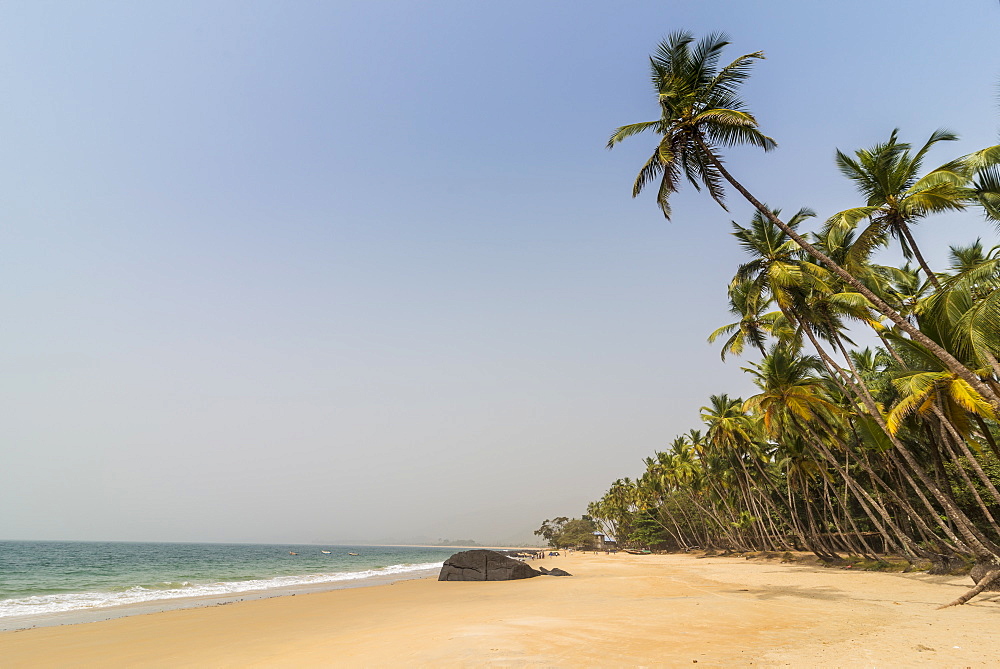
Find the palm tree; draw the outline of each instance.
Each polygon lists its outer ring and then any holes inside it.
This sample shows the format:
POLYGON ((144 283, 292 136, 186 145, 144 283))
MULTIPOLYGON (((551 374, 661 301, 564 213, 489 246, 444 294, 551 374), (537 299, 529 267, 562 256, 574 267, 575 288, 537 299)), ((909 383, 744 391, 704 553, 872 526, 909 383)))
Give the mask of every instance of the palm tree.
MULTIPOLYGON (((742 248, 752 259, 740 265, 733 282, 749 281, 762 292, 769 293, 787 318, 791 300, 791 292, 809 284, 828 281, 829 273, 818 265, 802 263, 803 254, 796 244, 779 228, 758 212, 754 214, 749 227, 744 227, 732 221, 733 233, 742 248)), ((803 208, 788 220, 788 226, 794 229, 803 221, 816 215, 811 210, 803 208)), ((773 210, 776 216, 781 210, 773 210)))
POLYGON ((712 159, 720 146, 755 145, 768 151, 777 147, 776 141, 758 131, 756 119, 745 110, 746 105, 738 96, 739 86, 748 78, 753 61, 764 57, 762 51, 741 56, 725 67, 719 68, 722 51, 729 43, 727 37, 720 33, 710 34, 692 46, 694 38, 689 32, 677 31, 660 43, 650 60, 653 84, 658 96, 662 114, 659 120, 626 125, 618 128, 608 141, 608 149, 630 136, 651 130, 663 137, 639 173, 633 187, 633 198, 648 185, 659 178, 657 202, 665 217, 670 219, 669 197, 679 189, 682 174, 697 190, 704 186, 712 197, 723 206, 722 174, 712 159))
POLYGON ((833 217, 833 221, 852 227, 865 217, 871 222, 858 237, 855 246, 865 258, 874 247, 884 245, 889 234, 899 240, 905 259, 915 258, 929 281, 940 291, 941 287, 912 237, 911 226, 930 213, 964 210, 968 197, 963 186, 966 179, 955 162, 940 167, 922 178, 917 177, 927 153, 937 142, 958 140, 957 135, 946 130, 936 130, 916 153, 911 153, 911 146, 898 140, 898 129, 894 129, 888 141, 870 148, 856 151, 853 158, 838 150, 836 154, 836 162, 842 173, 853 181, 866 200, 866 205, 843 211, 833 217))
POLYGON ((738 321, 719 327, 709 335, 708 342, 712 343, 724 335, 730 335, 722 345, 721 357, 724 361, 727 354, 741 355, 748 345, 757 348, 762 355, 766 355, 765 343, 769 334, 780 328, 784 317, 779 311, 768 311, 772 302, 770 296, 764 295, 752 281, 735 281, 729 286, 728 293, 731 313, 739 317, 738 321))
POLYGON ((659 179, 657 202, 665 217, 670 217, 669 198, 679 187, 682 176, 698 189, 703 185, 715 200, 724 206, 723 181, 727 181, 764 216, 791 238, 804 250, 864 296, 876 309, 910 336, 931 350, 950 370, 964 379, 1000 410, 1000 394, 987 387, 977 376, 942 347, 921 332, 856 278, 810 243, 755 197, 725 169, 720 152, 721 147, 752 145, 771 151, 777 143, 758 129, 758 123, 739 96, 740 85, 748 78, 753 61, 763 58, 762 51, 743 55, 724 67, 718 67, 722 51, 729 43, 725 35, 713 33, 696 42, 690 32, 680 31, 667 36, 650 59, 652 82, 657 93, 661 114, 660 119, 618 127, 608 140, 609 149, 630 136, 650 131, 662 136, 654 152, 640 170, 633 186, 633 196, 637 195, 650 183, 659 179))

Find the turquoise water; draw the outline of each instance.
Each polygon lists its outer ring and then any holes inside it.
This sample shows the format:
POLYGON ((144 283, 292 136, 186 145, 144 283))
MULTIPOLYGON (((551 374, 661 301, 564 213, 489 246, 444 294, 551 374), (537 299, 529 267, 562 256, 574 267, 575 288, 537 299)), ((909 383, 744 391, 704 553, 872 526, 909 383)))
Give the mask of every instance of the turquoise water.
POLYGON ((277 593, 297 589, 329 589, 383 582, 387 579, 432 575, 446 558, 459 549, 441 548, 366 546, 85 542, 24 542, 0 541, 0 629, 13 629, 35 620, 77 612, 97 612, 130 605, 175 605, 187 598, 213 598, 223 602, 246 594, 277 593))

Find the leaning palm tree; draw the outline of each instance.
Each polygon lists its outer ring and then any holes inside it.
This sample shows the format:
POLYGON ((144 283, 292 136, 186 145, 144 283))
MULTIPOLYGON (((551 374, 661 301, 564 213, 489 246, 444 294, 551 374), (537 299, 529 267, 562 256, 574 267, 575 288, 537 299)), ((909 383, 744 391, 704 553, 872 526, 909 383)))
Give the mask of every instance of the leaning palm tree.
POLYGON ((789 226, 731 175, 722 163, 721 148, 750 144, 771 151, 777 143, 759 130, 757 121, 739 95, 739 87, 748 78, 753 61, 763 58, 762 51, 743 55, 724 67, 718 67, 722 52, 729 42, 723 34, 713 33, 696 42, 690 32, 680 31, 667 36, 650 59, 652 82, 657 93, 661 114, 660 119, 619 127, 608 140, 609 149, 630 136, 652 131, 661 136, 655 151, 640 170, 633 187, 633 196, 637 195, 649 184, 659 179, 657 202, 665 217, 670 217, 669 197, 679 188, 682 175, 698 190, 703 185, 715 200, 724 206, 723 181, 727 182, 763 215, 788 235, 801 248, 864 296, 876 309, 903 331, 933 352, 951 371, 964 379, 1000 410, 1000 394, 988 387, 969 369, 942 347, 925 335, 860 281, 789 226))
POLYGON ((723 175, 719 168, 717 156, 721 147, 750 144, 768 151, 777 147, 776 141, 757 130, 757 120, 745 110, 745 104, 738 95, 740 85, 748 78, 753 61, 764 57, 762 52, 747 53, 720 70, 719 61, 723 50, 729 43, 725 35, 718 33, 710 34, 692 46, 695 38, 688 32, 675 32, 662 42, 650 60, 653 84, 658 94, 662 114, 659 120, 626 125, 618 128, 608 141, 608 149, 629 136, 650 130, 662 136, 655 151, 640 171, 633 186, 633 196, 637 196, 649 183, 659 179, 657 202, 665 217, 670 218, 669 197, 679 189, 682 174, 698 190, 703 186, 718 203, 724 206, 723 175))

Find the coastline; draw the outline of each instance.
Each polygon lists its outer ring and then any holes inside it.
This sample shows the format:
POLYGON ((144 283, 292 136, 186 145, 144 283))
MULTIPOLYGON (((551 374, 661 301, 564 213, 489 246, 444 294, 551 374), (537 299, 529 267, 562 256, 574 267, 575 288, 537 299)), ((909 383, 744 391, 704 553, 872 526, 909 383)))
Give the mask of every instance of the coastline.
POLYGON ((0 634, 40 628, 85 624, 134 616, 155 614, 169 611, 221 606, 240 602, 318 593, 345 589, 375 587, 413 579, 425 579, 437 574, 439 567, 412 571, 370 576, 363 579, 330 581, 240 592, 229 595, 197 595, 167 599, 157 599, 145 602, 103 607, 6 618, 0 618, 0 634))
POLYGON ((1000 640, 986 632, 1000 622, 1000 604, 993 595, 963 606, 939 611, 934 608, 968 589, 969 578, 840 570, 729 557, 596 555, 575 554, 545 559, 546 566, 559 566, 575 574, 570 578, 537 578, 512 582, 444 583, 428 578, 397 581, 390 584, 236 602, 229 605, 167 611, 97 622, 0 633, 0 654, 6 667, 111 666, 170 667, 294 666, 302 664, 352 666, 651 666, 782 666, 991 666, 1000 655, 1000 640))
POLYGON ((409 546, 344 546, 252 544, 145 543, 129 542, 51 542, 5 541, 0 543, 0 587, 5 596, 0 601, 0 631, 91 621, 171 609, 204 606, 243 600, 380 584, 406 578, 426 577, 437 572, 443 560, 454 552, 450 549, 426 549, 409 546))
MULTIPOLYGON (((387 584, 395 581, 436 576, 445 556, 474 547, 403 544, 294 544, 221 544, 106 542, 51 542, 52 546, 74 545, 103 547, 116 545, 149 547, 174 546, 246 548, 260 546, 282 556, 286 547, 297 549, 296 562, 303 560, 301 570, 289 569, 287 564, 248 564, 242 574, 219 564, 194 563, 181 570, 174 565, 170 572, 154 571, 140 575, 120 573, 118 581, 81 585, 80 593, 70 590, 49 595, 13 597, 0 601, 0 632, 98 621, 170 610, 214 606, 250 600, 387 584), (437 555, 385 554, 385 549, 436 549, 437 555), (335 555, 325 555, 317 562, 313 553, 327 545, 335 555), (154 582, 163 577, 162 588, 139 585, 154 582), (345 551, 352 556, 347 563, 338 560, 345 551), (198 574, 201 579, 190 583, 188 574, 198 574), (386 565, 396 559, 413 561, 386 565), (240 578, 248 573, 260 574, 250 578, 240 578), (234 581, 226 578, 227 573, 238 577, 234 581), (359 556, 351 550, 361 551, 364 557, 359 556)), ((27 542, 7 541, 3 545, 47 546, 47 542, 27 542)), ((519 547, 497 547, 492 550, 539 550, 519 547)), ((65 566, 76 568, 81 564, 70 559, 65 566)), ((157 555, 161 566, 166 558, 157 555)), ((77 559, 95 559, 92 555, 77 559)))

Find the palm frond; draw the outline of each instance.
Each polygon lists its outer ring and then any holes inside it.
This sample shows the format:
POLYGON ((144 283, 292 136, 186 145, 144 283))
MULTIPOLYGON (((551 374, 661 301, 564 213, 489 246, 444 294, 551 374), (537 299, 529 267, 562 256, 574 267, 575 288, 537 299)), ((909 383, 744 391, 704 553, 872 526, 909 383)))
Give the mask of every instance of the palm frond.
POLYGON ((872 215, 878 211, 879 207, 869 206, 864 206, 844 210, 830 217, 824 224, 824 230, 831 230, 835 229, 839 231, 851 230, 855 229, 860 221, 872 215))
POLYGON ((973 186, 974 198, 983 209, 984 214, 988 219, 997 223, 998 230, 1000 230, 1000 166, 994 165, 980 170, 976 176, 973 186))
POLYGON ((887 244, 888 240, 887 228, 879 220, 871 222, 857 237, 847 252, 846 261, 849 271, 866 264, 875 250, 887 244))
POLYGON ((772 138, 763 134, 755 127, 734 124, 730 125, 718 123, 713 123, 705 127, 705 133, 715 142, 725 146, 737 146, 746 145, 757 146, 767 152, 777 148, 777 142, 772 138))
POLYGON ((662 121, 651 121, 649 122, 643 122, 621 126, 612 134, 607 143, 607 148, 610 149, 616 144, 627 138, 649 130, 660 130, 662 126, 662 121))
POLYGON ((992 409, 989 403, 964 380, 955 378, 949 385, 949 398, 955 402, 967 412, 990 418, 996 418, 992 409))
POLYGON ((658 149, 643 166, 640 170, 633 185, 633 197, 637 197, 645 187, 647 185, 658 177, 664 169, 664 164, 660 158, 659 146, 658 149))
POLYGON ((967 155, 964 159, 967 168, 971 174, 1000 164, 1000 145, 997 145, 985 148, 967 155))
POLYGON ((947 129, 942 128, 934 131, 926 142, 914 155, 912 159, 912 169, 914 172, 918 171, 926 154, 936 143, 943 141, 956 141, 960 138, 957 134, 947 129))
POLYGON ((731 63, 720 70, 708 87, 714 92, 723 92, 734 94, 738 89, 748 78, 753 64, 755 60, 761 60, 765 58, 764 51, 758 51, 740 56, 731 63))

